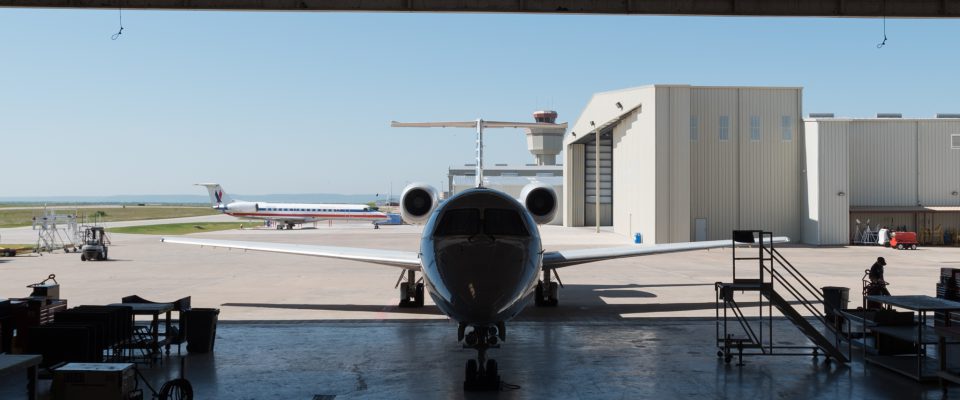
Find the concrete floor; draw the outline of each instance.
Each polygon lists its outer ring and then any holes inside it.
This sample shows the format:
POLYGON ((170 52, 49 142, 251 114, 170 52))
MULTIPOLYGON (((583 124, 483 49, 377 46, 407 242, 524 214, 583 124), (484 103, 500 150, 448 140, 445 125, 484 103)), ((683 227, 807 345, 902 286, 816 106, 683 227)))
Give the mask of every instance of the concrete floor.
MULTIPOLYGON (((847 366, 828 364, 810 357, 748 357, 744 367, 726 364, 715 356, 713 321, 697 318, 658 318, 616 322, 520 321, 510 325, 508 340, 501 349, 490 351, 500 364, 503 382, 514 386, 492 393, 464 393, 461 386, 464 361, 473 356, 473 351, 459 348, 455 342, 455 325, 440 321, 374 321, 283 323, 224 323, 219 326, 214 353, 186 356, 186 377, 193 385, 197 399, 312 399, 317 395, 335 395, 337 399, 361 398, 412 399, 669 399, 692 398, 725 399, 940 399, 940 391, 935 384, 920 385, 885 370, 856 361, 847 366)), ((164 365, 141 369, 156 388, 166 380, 179 377, 179 356, 167 357, 164 365)), ((0 377, 0 399, 22 398, 23 377, 17 376, 0 377)), ((804 341, 786 321, 779 321, 775 336, 781 344, 800 344, 804 341)), ((48 395, 50 382, 43 380, 40 394, 48 395)), ((953 396, 960 395, 960 390, 950 389, 953 396)))
MULTIPOLYGON (((508 341, 490 354, 499 361, 504 381, 521 387, 494 394, 464 394, 461 388, 463 364, 474 352, 456 346, 456 326, 429 304, 421 310, 397 309, 394 287, 399 271, 394 268, 327 259, 160 244, 156 236, 113 235, 112 261, 83 263, 75 253, 0 259, 0 297, 20 297, 30 293, 24 286, 55 272, 70 305, 111 303, 130 293, 156 300, 172 300, 190 294, 194 307, 221 308, 216 351, 211 355, 188 355, 186 374, 201 399, 311 399, 315 395, 334 395, 341 398, 671 398, 695 396, 710 398, 939 398, 937 386, 920 384, 857 361, 846 367, 827 366, 808 357, 756 357, 740 369, 717 360, 713 337, 714 297, 713 282, 730 280, 730 250, 713 250, 605 261, 562 269, 561 305, 555 309, 526 309, 508 328, 508 341)), ((825 248, 787 247, 781 252, 817 286, 851 286, 852 306, 858 306, 860 277, 878 255, 888 258, 887 278, 894 294, 934 294, 940 266, 960 267, 960 248, 933 248, 904 252, 873 247, 825 248)), ((208 233, 204 237, 415 250, 420 231, 414 226, 391 226, 375 231, 365 224, 319 224, 317 228, 291 231, 253 230, 208 233)), ((543 233, 546 249, 629 245, 628 238, 607 232, 544 226, 543 233)), ((143 368, 155 385, 178 374, 179 359, 171 357, 164 367, 143 368)), ((20 376, 0 377, 0 399, 17 398, 20 376)), ((3 242, 29 242, 37 233, 22 229, 1 229, 3 242)), ((785 321, 778 325, 777 340, 798 344, 805 340, 785 321)))

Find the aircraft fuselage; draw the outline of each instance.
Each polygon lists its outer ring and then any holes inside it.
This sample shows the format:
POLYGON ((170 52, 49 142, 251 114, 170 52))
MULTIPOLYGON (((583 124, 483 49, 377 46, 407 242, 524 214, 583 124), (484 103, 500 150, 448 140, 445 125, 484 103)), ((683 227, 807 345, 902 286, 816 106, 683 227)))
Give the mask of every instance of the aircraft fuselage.
POLYGON ((461 192, 440 204, 425 225, 421 239, 420 254, 425 285, 430 296, 441 311, 456 321, 474 326, 492 325, 509 320, 521 311, 531 298, 530 293, 535 289, 542 266, 542 244, 537 225, 522 204, 504 192, 483 188, 476 188, 461 192))

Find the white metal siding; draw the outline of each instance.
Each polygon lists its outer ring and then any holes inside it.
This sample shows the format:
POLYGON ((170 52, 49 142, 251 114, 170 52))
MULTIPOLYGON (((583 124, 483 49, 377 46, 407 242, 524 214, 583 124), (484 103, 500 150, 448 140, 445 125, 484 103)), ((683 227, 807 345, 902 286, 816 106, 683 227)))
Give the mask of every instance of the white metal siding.
POLYGON ((658 222, 656 185, 658 177, 658 157, 656 144, 656 116, 655 91, 652 87, 637 94, 644 106, 641 110, 636 110, 613 127, 613 169, 615 186, 612 216, 614 229, 618 233, 629 235, 636 233, 642 233, 644 243, 659 243, 664 242, 657 236, 656 227, 658 222))
POLYGON ((803 243, 812 244, 820 244, 820 201, 819 197, 820 179, 819 150, 820 136, 818 123, 814 121, 806 121, 804 125, 804 152, 803 156, 804 168, 804 185, 802 189, 801 207, 801 235, 803 243))
POLYGON ((740 140, 740 227, 747 229, 761 229, 771 231, 776 234, 794 237, 799 237, 799 147, 796 140, 784 141, 781 136, 781 116, 788 115, 796 122, 799 108, 799 94, 797 90, 785 89, 739 89, 741 129, 738 133, 740 140), (750 140, 748 122, 753 115, 760 118, 761 138, 759 142, 750 140))
POLYGON ((960 133, 960 122, 931 120, 917 122, 918 126, 919 166, 919 203, 925 206, 953 206, 960 205, 960 196, 952 194, 960 191, 960 149, 951 148, 951 136, 960 133))
POLYGON ((917 162, 916 123, 908 121, 878 120, 874 121, 857 120, 849 122, 850 170, 850 206, 917 206, 917 162))
POLYGON ((739 183, 737 156, 739 151, 736 140, 738 107, 737 89, 733 88, 725 89, 692 87, 690 91, 690 113, 699 118, 700 126, 699 139, 690 144, 691 171, 690 176, 690 222, 692 231, 695 218, 707 219, 707 240, 716 240, 730 238, 730 232, 739 226, 739 183), (730 123, 731 140, 721 141, 719 137, 720 125, 719 121, 721 116, 729 116, 730 123))
POLYGON ((690 215, 690 138, 689 130, 690 104, 690 87, 658 87, 656 91, 656 103, 657 205, 657 243, 684 242, 691 240, 690 215))
POLYGON ((820 126, 818 147, 819 157, 819 242, 814 244, 827 245, 844 245, 849 243, 850 235, 848 222, 849 218, 849 179, 848 162, 849 146, 846 125, 834 123, 828 123, 820 126))

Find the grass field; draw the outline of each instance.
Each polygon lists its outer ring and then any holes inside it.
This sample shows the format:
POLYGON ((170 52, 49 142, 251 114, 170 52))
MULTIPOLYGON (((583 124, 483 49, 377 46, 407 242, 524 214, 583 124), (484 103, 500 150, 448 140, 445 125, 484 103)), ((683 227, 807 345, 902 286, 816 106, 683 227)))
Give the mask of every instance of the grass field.
POLYGON ((248 227, 256 226, 259 223, 249 222, 228 222, 206 223, 190 223, 168 224, 137 226, 110 228, 106 230, 111 233, 138 234, 161 235, 181 235, 202 232, 207 232, 238 229, 244 224, 248 227))
MULTIPOLYGON (((124 207, 106 206, 102 208, 81 208, 76 210, 80 216, 86 216, 89 223, 91 218, 100 212, 104 215, 99 217, 98 222, 124 221, 158 219, 200 216, 217 214, 219 212, 209 207, 168 207, 134 206, 124 207)), ((0 208, 0 228, 27 226, 32 225, 32 218, 43 212, 39 209, 11 209, 7 210, 0 208)), ((61 214, 74 211, 65 209, 56 211, 61 214)))
POLYGON ((0 249, 4 248, 9 249, 13 249, 17 250, 24 249, 33 249, 35 246, 35 244, 8 244, 0 243, 0 249))

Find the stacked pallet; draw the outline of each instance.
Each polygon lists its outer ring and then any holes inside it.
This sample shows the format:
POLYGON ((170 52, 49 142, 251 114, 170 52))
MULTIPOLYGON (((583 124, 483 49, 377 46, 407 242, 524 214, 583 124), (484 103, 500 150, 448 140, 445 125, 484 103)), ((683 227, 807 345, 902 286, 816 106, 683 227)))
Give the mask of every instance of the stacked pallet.
MULTIPOLYGON (((941 271, 940 281, 936 286, 937 297, 953 301, 960 301, 960 268, 949 268, 943 267, 941 271)), ((940 312, 935 312, 935 326, 943 326, 947 325, 946 317, 946 313, 940 312)), ((950 318, 949 325, 954 326, 960 326, 960 313, 955 312, 950 314, 950 318)))

